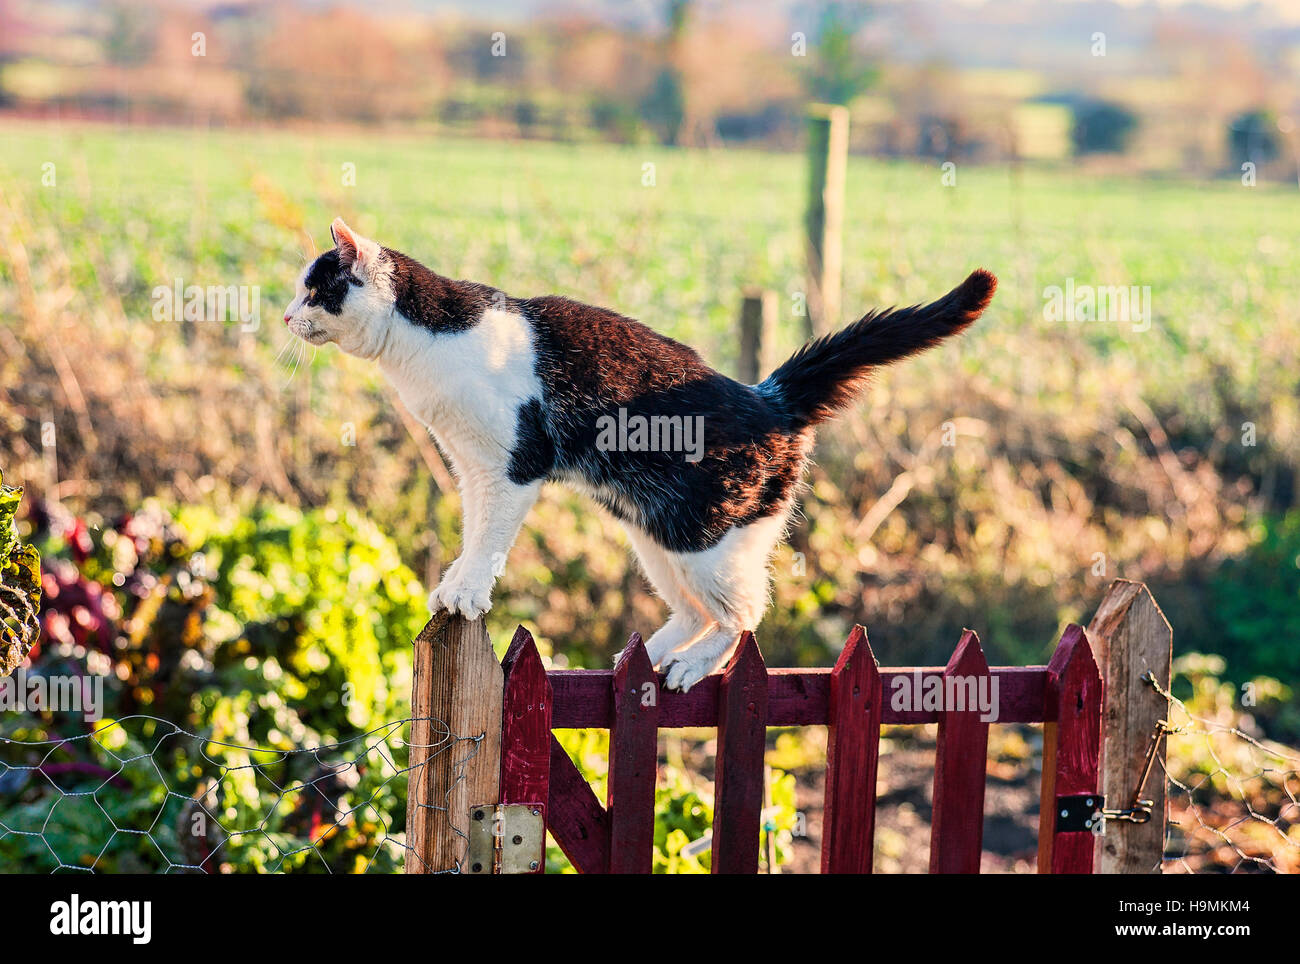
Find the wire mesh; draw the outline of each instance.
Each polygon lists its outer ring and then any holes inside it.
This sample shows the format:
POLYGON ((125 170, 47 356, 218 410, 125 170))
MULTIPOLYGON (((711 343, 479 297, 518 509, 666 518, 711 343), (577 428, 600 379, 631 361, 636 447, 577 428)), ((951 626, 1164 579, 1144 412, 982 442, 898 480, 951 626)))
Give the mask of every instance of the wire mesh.
MULTIPOLYGON (((404 834, 407 779, 434 758, 461 743, 477 744, 477 737, 455 737, 441 721, 430 721, 436 743, 414 749, 408 742, 412 718, 390 722, 346 740, 310 747, 250 746, 214 739, 153 716, 136 715, 95 724, 84 734, 41 739, 39 732, 0 737, 0 870, 71 872, 120 871, 213 872, 396 872, 410 853, 404 834)), ((457 763, 460 773, 474 753, 457 763)))
POLYGON ((1194 715, 1182 700, 1161 689, 1170 702, 1168 759, 1163 763, 1170 806, 1162 871, 1169 873, 1245 872, 1300 873, 1300 753, 1252 733, 1253 723, 1249 716, 1227 709, 1214 719, 1194 715))
MULTIPOLYGON (((214 739, 153 716, 135 715, 91 725, 87 733, 43 739, 38 732, 0 736, 0 872, 49 870, 53 872, 155 871, 188 873, 275 872, 365 873, 398 871, 419 855, 405 842, 406 782, 434 759, 463 745, 468 751, 453 764, 455 786, 476 754, 481 736, 457 736, 441 721, 430 719, 431 745, 410 743, 411 718, 390 722, 345 740, 308 747, 254 746, 214 739)), ((1163 871, 1177 873, 1234 872, 1300 873, 1300 754, 1245 730, 1240 719, 1211 719, 1194 715, 1180 699, 1170 696, 1169 756, 1164 766, 1170 803, 1163 871)))

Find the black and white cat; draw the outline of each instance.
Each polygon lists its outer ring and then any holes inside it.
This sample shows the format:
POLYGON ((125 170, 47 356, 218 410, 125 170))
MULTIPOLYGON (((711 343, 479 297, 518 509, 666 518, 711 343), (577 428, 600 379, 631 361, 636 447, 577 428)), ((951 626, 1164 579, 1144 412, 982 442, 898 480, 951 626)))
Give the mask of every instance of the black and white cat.
POLYGON ((817 425, 851 402, 871 370, 934 345, 974 323, 992 298, 997 279, 980 269, 944 297, 930 305, 874 312, 836 333, 810 342, 757 386, 745 386, 710 369, 693 350, 615 312, 555 296, 519 299, 482 284, 448 279, 354 231, 337 218, 330 228, 336 246, 305 268, 284 318, 291 332, 315 346, 332 341, 349 354, 377 361, 412 414, 430 429, 458 475, 464 510, 462 552, 430 595, 430 606, 476 618, 490 608, 494 581, 544 480, 562 481, 591 496, 623 524, 648 578, 671 609, 671 617, 646 643, 651 661, 666 673, 668 687, 683 692, 722 664, 744 629, 757 627, 769 599, 768 558, 787 526, 817 425))

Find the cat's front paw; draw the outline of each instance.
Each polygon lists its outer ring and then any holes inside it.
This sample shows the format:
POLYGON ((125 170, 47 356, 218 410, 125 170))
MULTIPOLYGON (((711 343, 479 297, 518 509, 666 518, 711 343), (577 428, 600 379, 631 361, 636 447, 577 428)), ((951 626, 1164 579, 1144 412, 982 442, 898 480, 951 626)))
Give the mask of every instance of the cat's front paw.
POLYGON ((473 620, 483 615, 491 609, 492 583, 481 584, 465 579, 451 578, 450 575, 430 593, 428 604, 431 612, 446 611, 454 614, 458 613, 468 619, 473 620))

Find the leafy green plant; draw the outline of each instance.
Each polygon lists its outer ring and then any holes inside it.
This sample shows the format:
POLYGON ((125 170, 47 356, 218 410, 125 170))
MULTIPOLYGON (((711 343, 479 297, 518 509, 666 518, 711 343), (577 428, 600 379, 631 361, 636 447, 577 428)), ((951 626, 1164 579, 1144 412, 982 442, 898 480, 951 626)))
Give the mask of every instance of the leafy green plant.
POLYGON ((25 660, 36 638, 39 628, 38 617, 41 595, 40 557, 36 549, 19 542, 14 520, 22 494, 22 488, 5 485, 0 473, 0 677, 7 676, 25 660))
MULTIPOLYGON (((201 865, 208 870, 321 872, 396 868, 400 849, 383 843, 401 837, 405 786, 393 756, 408 709, 410 644, 426 618, 423 590, 386 535, 356 514, 262 506, 243 512, 186 509, 173 513, 151 501, 138 512, 96 533, 76 574, 64 584, 70 598, 78 580, 100 587, 123 617, 108 639, 93 639, 94 659, 105 679, 105 719, 91 722, 44 710, 20 713, 5 728, 0 765, 0 794, 12 833, 0 837, 0 866, 93 866, 102 871, 144 871, 201 865), (52 751, 40 741, 63 741, 52 751)), ((45 648, 33 673, 85 672, 75 639, 45 648)))
POLYGON ((194 544, 202 547, 202 569, 215 593, 226 629, 213 658, 223 677, 241 681, 242 686, 282 690, 291 695, 302 721, 330 732, 367 729, 403 715, 410 694, 410 645, 428 617, 424 592, 418 578, 401 560, 392 541, 360 513, 329 508, 308 512, 267 504, 243 513, 219 514, 202 507, 184 507, 175 516, 194 544))

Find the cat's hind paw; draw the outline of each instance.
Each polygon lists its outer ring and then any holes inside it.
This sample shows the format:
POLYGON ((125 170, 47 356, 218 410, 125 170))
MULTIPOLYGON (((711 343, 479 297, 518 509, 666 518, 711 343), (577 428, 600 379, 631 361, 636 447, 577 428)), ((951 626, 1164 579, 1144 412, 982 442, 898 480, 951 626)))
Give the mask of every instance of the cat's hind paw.
POLYGON ((665 685, 668 689, 685 693, 712 671, 716 660, 711 657, 705 660, 698 657, 692 658, 688 650, 681 653, 670 654, 664 662, 663 669, 666 675, 665 685))
POLYGON ((458 613, 468 619, 473 620, 483 615, 491 609, 491 586, 480 587, 457 580, 445 580, 429 594, 428 604, 431 612, 446 611, 454 614, 458 613))

